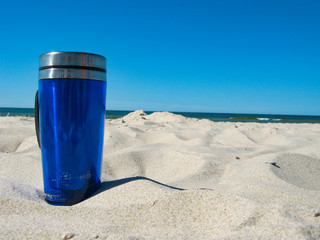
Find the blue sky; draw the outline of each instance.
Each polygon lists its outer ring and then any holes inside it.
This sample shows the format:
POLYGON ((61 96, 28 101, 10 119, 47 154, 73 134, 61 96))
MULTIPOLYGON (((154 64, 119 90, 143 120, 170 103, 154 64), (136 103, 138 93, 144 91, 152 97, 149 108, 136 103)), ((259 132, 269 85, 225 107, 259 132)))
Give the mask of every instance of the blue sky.
POLYGON ((283 1, 279 0, 225 1, 189 1, 171 0, 125 1, 121 0, 107 1, 65 1, 2 1, 0 20, 0 107, 33 107, 34 95, 37 88, 38 60, 41 53, 52 51, 80 51, 97 53, 106 56, 108 74, 107 109, 114 110, 193 111, 200 112, 253 113, 303 114, 320 116, 320 1, 283 1))

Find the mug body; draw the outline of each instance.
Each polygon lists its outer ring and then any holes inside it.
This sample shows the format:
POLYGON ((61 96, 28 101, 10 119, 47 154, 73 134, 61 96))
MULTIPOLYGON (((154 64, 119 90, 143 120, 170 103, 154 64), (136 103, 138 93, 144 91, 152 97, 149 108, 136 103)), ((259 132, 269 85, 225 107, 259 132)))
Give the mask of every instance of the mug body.
POLYGON ((71 205, 81 201, 92 194, 99 186, 101 182, 101 171, 103 148, 106 93, 106 83, 105 79, 98 66, 75 65, 74 61, 80 57, 80 63, 84 63, 88 56, 92 58, 98 57, 104 59, 102 56, 85 53, 81 53, 59 52, 60 56, 64 57, 63 65, 54 63, 48 68, 40 66, 38 91, 41 153, 42 159, 45 198, 48 203, 62 205, 71 205), (70 61, 70 53, 74 60, 70 61), (92 71, 99 72, 96 76, 92 71))

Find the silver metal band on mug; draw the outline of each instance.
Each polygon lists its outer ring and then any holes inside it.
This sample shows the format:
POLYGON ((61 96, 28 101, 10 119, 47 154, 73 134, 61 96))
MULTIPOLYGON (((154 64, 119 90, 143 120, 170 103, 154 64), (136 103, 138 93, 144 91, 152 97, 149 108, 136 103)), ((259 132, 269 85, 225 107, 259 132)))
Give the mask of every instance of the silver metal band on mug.
POLYGON ((39 80, 50 79, 82 79, 93 80, 106 81, 106 72, 97 71, 93 70, 80 69, 64 68, 53 68, 49 69, 39 70, 39 80))
POLYGON ((39 74, 39 80, 50 79, 82 79, 93 80, 106 81, 106 60, 103 56, 96 54, 81 52, 51 52, 40 55, 39 74))
POLYGON ((105 70, 106 62, 106 58, 100 55, 96 54, 81 52, 50 52, 41 55, 39 64, 40 70, 44 67, 57 66, 74 66, 91 67, 103 69, 105 70))

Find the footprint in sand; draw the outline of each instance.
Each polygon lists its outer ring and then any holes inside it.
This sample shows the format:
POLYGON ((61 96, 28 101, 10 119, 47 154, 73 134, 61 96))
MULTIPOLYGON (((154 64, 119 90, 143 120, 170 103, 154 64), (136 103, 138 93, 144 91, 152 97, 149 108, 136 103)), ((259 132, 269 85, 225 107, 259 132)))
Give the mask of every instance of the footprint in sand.
POLYGON ((272 167, 272 170, 275 175, 282 180, 299 187, 311 190, 320 191, 320 159, 317 159, 300 154, 285 153, 277 157, 274 161, 278 167, 272 167))

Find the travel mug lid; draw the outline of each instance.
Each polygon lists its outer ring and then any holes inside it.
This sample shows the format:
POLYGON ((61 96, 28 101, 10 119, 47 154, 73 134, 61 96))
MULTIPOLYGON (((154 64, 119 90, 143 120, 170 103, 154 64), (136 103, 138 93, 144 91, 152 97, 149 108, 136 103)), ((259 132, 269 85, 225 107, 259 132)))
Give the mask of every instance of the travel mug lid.
POLYGON ((51 52, 40 55, 39 72, 39 79, 57 79, 61 78, 65 79, 67 78, 80 79, 95 80, 106 81, 106 58, 100 55, 91 53, 79 52, 51 52))

